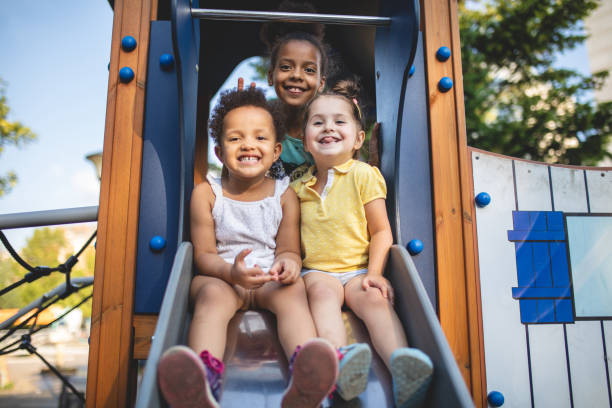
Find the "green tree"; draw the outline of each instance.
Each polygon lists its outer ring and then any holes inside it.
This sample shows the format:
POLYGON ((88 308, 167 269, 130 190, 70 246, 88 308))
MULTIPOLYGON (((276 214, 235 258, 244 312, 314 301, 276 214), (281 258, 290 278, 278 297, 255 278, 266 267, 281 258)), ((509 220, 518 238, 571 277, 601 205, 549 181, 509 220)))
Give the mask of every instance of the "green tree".
MULTIPOLYGON (((33 140, 37 137, 30 129, 18 121, 9 121, 7 118, 10 110, 5 93, 5 88, 6 84, 0 77, 0 156, 2 153, 5 145, 14 145, 19 147, 25 143, 33 140)), ((13 171, 9 171, 0 176, 0 197, 9 192, 12 187, 17 183, 17 176, 13 171)))
MULTIPOLYGON (((29 264, 33 266, 43 266, 54 267, 64 262, 74 251, 72 246, 66 237, 65 231, 62 227, 54 228, 45 227, 34 230, 33 234, 27 241, 25 246, 20 252, 20 256, 29 264)), ((65 281, 65 275, 59 272, 53 272, 48 276, 42 277, 31 283, 25 283, 18 288, 0 297, 0 308, 21 308, 36 299, 65 281)), ((11 258, 0 259, 0 287, 5 287, 23 278, 27 272, 11 258)), ((91 245, 80 255, 79 260, 72 270, 71 277, 93 276, 95 257, 95 251, 91 245)), ((74 305, 91 293, 91 289, 87 288, 56 303, 63 306, 69 307, 74 305)), ((86 302, 81 308, 85 317, 91 316, 91 302, 86 302)))
POLYGON ((607 71, 585 76, 573 70, 552 67, 556 55, 583 42, 586 38, 581 21, 597 7, 597 0, 475 0, 460 3, 460 26, 463 78, 468 144, 483 149, 513 156, 554 163, 594 165, 605 157, 612 157, 605 149, 612 135, 612 103, 593 104, 592 91, 601 87, 608 75, 607 71))

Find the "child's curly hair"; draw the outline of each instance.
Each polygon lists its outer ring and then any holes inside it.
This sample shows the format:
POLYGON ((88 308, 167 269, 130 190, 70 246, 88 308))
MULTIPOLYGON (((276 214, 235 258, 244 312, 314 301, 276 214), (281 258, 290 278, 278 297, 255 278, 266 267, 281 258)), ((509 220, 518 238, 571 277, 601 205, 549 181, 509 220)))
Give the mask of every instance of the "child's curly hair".
POLYGON ((250 88, 245 90, 239 91, 235 89, 226 91, 222 93, 219 101, 213 110, 209 124, 210 135, 214 140, 216 145, 219 145, 223 134, 223 125, 224 119, 229 112, 235 109, 245 106, 252 106, 261 108, 269 112, 272 117, 275 129, 276 141, 281 143, 284 138, 285 128, 282 113, 279 106, 266 100, 263 90, 255 88, 250 88))

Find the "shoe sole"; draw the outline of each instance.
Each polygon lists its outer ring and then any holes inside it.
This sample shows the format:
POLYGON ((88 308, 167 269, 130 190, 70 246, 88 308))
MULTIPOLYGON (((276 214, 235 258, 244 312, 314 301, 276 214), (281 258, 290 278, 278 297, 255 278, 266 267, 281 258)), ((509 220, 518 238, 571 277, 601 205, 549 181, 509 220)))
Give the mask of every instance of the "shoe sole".
POLYGON ((185 346, 174 346, 166 351, 161 357, 157 367, 158 379, 158 383, 163 396, 168 404, 173 408, 220 408, 212 393, 206 379, 206 370, 203 363, 200 359, 192 350, 185 346))
POLYGON ((323 401, 331 391, 336 381, 338 370, 338 364, 336 352, 329 342, 321 339, 313 339, 303 345, 294 362, 292 377, 288 388, 283 397, 281 405, 282 408, 316 408, 320 406, 323 401))
POLYGON ((390 367, 393 381, 393 387, 395 403, 398 408, 409 408, 421 406, 424 401, 433 373, 433 366, 428 356, 419 350, 415 349, 402 349, 401 353, 392 355, 390 367))
POLYGON ((367 385, 370 366, 371 365, 372 355, 370 348, 365 345, 360 345, 346 354, 340 362, 340 366, 339 371, 336 390, 342 399, 347 401, 355 398, 365 391, 367 385))

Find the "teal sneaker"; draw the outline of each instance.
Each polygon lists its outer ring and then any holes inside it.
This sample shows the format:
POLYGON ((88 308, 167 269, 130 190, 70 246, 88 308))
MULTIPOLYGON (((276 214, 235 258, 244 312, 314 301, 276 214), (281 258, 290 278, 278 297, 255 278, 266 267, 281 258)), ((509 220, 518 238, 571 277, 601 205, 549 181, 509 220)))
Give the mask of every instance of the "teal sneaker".
POLYGON ((360 395, 366 388, 368 380, 368 376, 372 358, 372 354, 369 345, 364 343, 356 343, 342 347, 338 349, 339 365, 339 373, 336 385, 336 391, 340 397, 346 401, 353 399, 360 395))
POLYGON ((419 350, 414 348, 401 348, 394 351, 391 356, 390 362, 390 366, 393 384, 393 391, 395 406, 399 408, 413 408, 421 406, 423 403, 433 375, 433 365, 430 358, 426 354, 419 350))

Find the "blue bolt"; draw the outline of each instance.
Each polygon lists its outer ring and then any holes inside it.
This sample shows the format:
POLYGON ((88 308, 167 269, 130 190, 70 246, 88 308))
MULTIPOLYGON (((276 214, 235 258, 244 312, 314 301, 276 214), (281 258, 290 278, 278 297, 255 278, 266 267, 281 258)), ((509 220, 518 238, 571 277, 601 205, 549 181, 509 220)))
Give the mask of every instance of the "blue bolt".
POLYGON ((475 198, 475 202, 478 207, 484 207, 488 205, 491 201, 491 197, 488 193, 484 192, 480 192, 475 198))
POLYGON ((149 245, 150 247, 153 251, 158 252, 162 251, 165 247, 166 245, 166 241, 163 237, 159 236, 155 236, 150 240, 149 245))
POLYGON ((438 50, 437 49, 436 56, 439 61, 443 62, 449 59, 451 55, 451 52, 449 48, 445 46, 441 46, 438 50))
POLYGON ((119 75, 121 82, 125 83, 129 83, 134 77, 134 73, 132 69, 128 67, 124 67, 120 69, 119 74, 119 75))
POLYGON ((165 71, 169 71, 173 69, 174 65, 174 59, 172 55, 167 53, 163 53, 160 57, 159 61, 161 69, 165 71))
POLYGON ((441 92, 447 92, 452 88, 453 84, 453 82, 451 78, 447 77, 443 77, 438 83, 438 87, 441 92))
POLYGON ((134 37, 130 36, 124 36, 121 42, 121 46, 124 51, 129 52, 133 51, 136 47, 137 43, 134 37))
POLYGON ((408 252, 412 255, 416 255, 422 252, 424 245, 422 241, 418 239, 412 239, 407 245, 408 252))
POLYGON ((409 72, 409 77, 413 76, 416 70, 416 68, 414 64, 413 64, 410 69, 409 72))
POLYGON ((492 391, 488 394, 487 399, 489 403, 492 407, 499 407, 503 405, 505 400, 503 395, 501 392, 497 391, 492 391))

